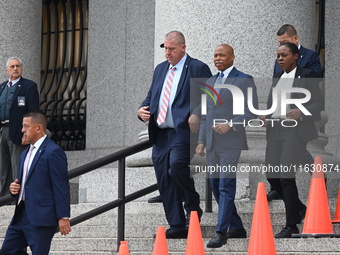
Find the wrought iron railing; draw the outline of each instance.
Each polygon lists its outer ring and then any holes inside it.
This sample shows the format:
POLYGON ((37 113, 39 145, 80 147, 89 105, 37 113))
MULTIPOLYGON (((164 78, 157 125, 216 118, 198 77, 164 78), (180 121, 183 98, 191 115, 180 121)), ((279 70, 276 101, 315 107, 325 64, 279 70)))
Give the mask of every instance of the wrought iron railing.
POLYGON ((43 0, 42 17, 42 36, 41 83, 40 88, 41 110, 45 112, 48 118, 48 128, 51 132, 51 138, 65 150, 81 150, 85 149, 86 130, 86 112, 87 70, 88 0, 43 0))

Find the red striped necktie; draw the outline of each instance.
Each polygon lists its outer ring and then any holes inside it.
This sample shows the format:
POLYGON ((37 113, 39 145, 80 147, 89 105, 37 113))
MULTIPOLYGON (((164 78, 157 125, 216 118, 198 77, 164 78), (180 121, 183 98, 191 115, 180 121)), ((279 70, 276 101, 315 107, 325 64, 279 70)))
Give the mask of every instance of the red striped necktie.
POLYGON ((165 120, 169 105, 171 92, 174 75, 175 74, 174 72, 176 69, 176 67, 172 67, 166 81, 164 92, 162 96, 161 103, 161 107, 157 120, 158 125, 161 125, 165 120))

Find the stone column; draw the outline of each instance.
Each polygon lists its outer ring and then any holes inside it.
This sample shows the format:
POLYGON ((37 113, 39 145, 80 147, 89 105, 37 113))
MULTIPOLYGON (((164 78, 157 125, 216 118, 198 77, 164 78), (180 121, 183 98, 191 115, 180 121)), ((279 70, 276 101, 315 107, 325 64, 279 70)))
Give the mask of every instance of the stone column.
MULTIPOLYGON (((340 40, 340 36, 339 32, 340 22, 338 17, 340 12, 340 2, 335 0, 327 0, 325 3, 325 51, 325 110, 329 117, 328 123, 325 127, 325 132, 329 138, 326 150, 333 154, 337 159, 340 159, 340 127, 339 129, 340 121, 339 122, 340 114, 340 106, 339 102, 340 94, 339 84, 340 76, 340 68, 339 64, 340 54, 340 50, 338 44, 340 40)), ((338 168, 329 175, 334 178, 332 179, 336 186, 340 186, 339 179, 340 162, 337 160, 334 165, 338 168)), ((334 194, 335 193, 337 189, 335 187, 334 194)))
POLYGON ((2 82, 8 79, 5 69, 6 62, 9 57, 16 56, 20 58, 23 62, 23 76, 36 82, 39 87, 40 75, 41 47, 41 23, 42 1, 38 0, 26 1, 14 0, 12 1, 4 1, 1 3, 0 14, 0 26, 1 30, 0 51, 0 81, 2 82))
POLYGON ((154 0, 135 1, 127 0, 122 1, 100 0, 90 0, 89 5, 88 69, 87 112, 87 130, 86 150, 96 151, 98 155, 90 154, 89 158, 105 156, 117 150, 136 143, 138 139, 135 135, 144 127, 143 123, 137 119, 137 109, 146 95, 151 82, 153 68, 154 22, 154 0))
POLYGON ((325 27, 325 96, 325 109, 328 113, 329 119, 328 125, 326 127, 326 132, 329 138, 327 149, 340 159, 340 127, 339 129, 340 107, 339 101, 340 95, 339 83, 340 77, 340 67, 339 63, 340 55, 340 49, 338 43, 340 40, 340 36, 339 32, 340 22, 338 16, 340 12, 340 2, 335 0, 326 0, 325 27))

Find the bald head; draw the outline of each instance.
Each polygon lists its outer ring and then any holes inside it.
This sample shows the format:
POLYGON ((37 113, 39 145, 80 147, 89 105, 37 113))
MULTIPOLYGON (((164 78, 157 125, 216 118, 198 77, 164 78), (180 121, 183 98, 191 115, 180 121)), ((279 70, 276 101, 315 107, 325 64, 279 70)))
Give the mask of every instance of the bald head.
POLYGON ((216 67, 219 71, 223 71, 227 69, 232 66, 235 58, 234 54, 234 50, 230 45, 226 44, 220 44, 215 48, 214 57, 214 63, 216 67))

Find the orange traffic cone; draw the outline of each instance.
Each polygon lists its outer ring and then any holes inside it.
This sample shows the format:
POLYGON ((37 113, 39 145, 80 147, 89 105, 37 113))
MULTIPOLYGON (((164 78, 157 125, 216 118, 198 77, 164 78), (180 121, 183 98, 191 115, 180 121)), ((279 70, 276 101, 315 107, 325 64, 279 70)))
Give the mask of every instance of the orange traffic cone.
POLYGON ((168 247, 166 239, 165 228, 164 226, 159 226, 156 233, 156 239, 155 237, 154 247, 152 255, 168 255, 168 247))
POLYGON ((255 203, 251 229, 250 238, 248 249, 248 255, 276 255, 276 249, 275 245, 273 232, 266 193, 265 184, 262 182, 257 184, 258 185, 255 203))
POLYGON ((336 209, 334 217, 334 221, 333 219, 332 223, 340 223, 340 187, 339 185, 338 191, 338 195, 337 200, 336 209))
POLYGON ((120 241, 119 252, 118 250, 118 255, 130 255, 128 247, 128 242, 126 241, 120 241))
POLYGON ((204 245, 202 235, 200 224, 197 211, 191 211, 190 218, 186 248, 186 255, 205 255, 204 245))
POLYGON ((308 198, 306 214, 304 222, 302 234, 294 234, 293 237, 335 237, 332 225, 331 220, 330 211, 328 202, 328 198, 325 184, 322 160, 321 156, 316 156, 314 160, 314 170, 312 175, 309 193, 308 198))

